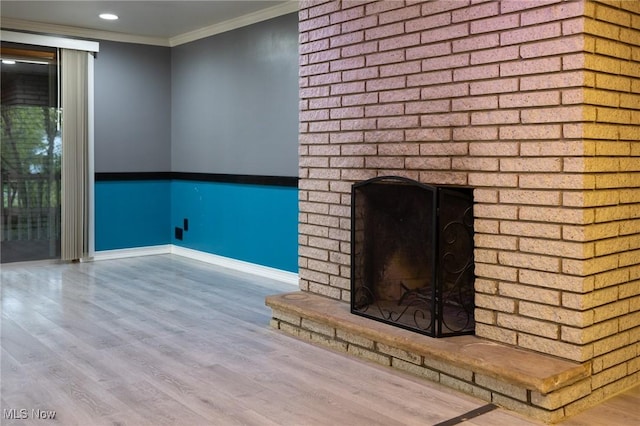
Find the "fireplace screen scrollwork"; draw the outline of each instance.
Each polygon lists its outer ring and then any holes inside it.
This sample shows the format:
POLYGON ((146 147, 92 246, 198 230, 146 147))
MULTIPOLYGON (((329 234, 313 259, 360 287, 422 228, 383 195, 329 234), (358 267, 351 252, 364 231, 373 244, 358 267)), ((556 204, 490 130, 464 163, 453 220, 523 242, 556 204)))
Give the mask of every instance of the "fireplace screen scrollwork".
POLYGON ((382 177, 355 184, 352 190, 352 227, 351 312, 434 337, 474 333, 473 206, 472 190, 467 188, 429 186, 402 177, 382 177))

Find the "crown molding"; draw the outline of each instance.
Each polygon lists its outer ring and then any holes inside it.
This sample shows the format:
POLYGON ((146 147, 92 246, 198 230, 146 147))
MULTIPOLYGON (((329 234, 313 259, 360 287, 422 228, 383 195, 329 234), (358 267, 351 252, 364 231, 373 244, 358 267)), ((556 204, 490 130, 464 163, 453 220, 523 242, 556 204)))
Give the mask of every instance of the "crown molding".
POLYGON ((144 36, 69 26, 8 18, 1 18, 0 27, 4 30, 11 30, 50 35, 67 36, 67 37, 141 44, 169 47, 173 47, 225 32, 298 11, 298 1, 288 1, 281 4, 216 24, 169 38, 144 36))
POLYGON ((75 37, 86 39, 115 41, 120 42, 143 44, 169 47, 169 40, 165 38, 144 36, 91 29, 53 24, 31 21, 9 18, 2 18, 0 25, 2 29, 29 32, 42 34, 75 37))
POLYGON ((187 43, 239 28, 298 11, 299 9, 298 1, 288 1, 281 4, 232 19, 216 24, 169 38, 169 46, 172 47, 187 43))

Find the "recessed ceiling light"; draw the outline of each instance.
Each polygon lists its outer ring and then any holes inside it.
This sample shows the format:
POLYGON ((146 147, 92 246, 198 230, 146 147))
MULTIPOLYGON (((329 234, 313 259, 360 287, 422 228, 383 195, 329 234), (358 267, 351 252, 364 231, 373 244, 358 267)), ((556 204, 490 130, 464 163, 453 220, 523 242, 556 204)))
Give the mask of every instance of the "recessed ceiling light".
POLYGON ((102 19, 107 20, 117 20, 118 18, 118 16, 114 14, 110 13, 102 13, 98 16, 102 19))

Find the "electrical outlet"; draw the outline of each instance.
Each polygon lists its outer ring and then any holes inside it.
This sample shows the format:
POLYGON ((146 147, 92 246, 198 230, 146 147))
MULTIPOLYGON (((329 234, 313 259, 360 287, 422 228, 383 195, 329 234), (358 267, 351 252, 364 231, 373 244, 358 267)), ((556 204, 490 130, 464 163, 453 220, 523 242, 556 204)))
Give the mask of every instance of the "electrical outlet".
POLYGON ((183 238, 183 229, 179 227, 175 227, 175 238, 178 240, 182 240, 183 238))

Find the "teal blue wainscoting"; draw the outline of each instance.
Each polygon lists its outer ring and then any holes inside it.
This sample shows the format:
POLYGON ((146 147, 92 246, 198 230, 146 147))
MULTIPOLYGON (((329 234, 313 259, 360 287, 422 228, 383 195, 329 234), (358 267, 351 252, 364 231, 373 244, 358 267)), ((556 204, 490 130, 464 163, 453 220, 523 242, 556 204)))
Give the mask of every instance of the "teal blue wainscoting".
POLYGON ((95 251, 132 248, 171 244, 170 208, 171 202, 171 180, 107 180, 95 182, 95 251))
POLYGON ((171 243, 178 246, 296 273, 298 269, 297 249, 298 245, 297 227, 298 217, 298 192, 297 187, 240 183, 208 182, 185 180, 173 180, 171 186, 171 226, 183 228, 184 219, 188 219, 188 230, 184 231, 182 240, 176 239, 173 230, 171 234, 171 243))

